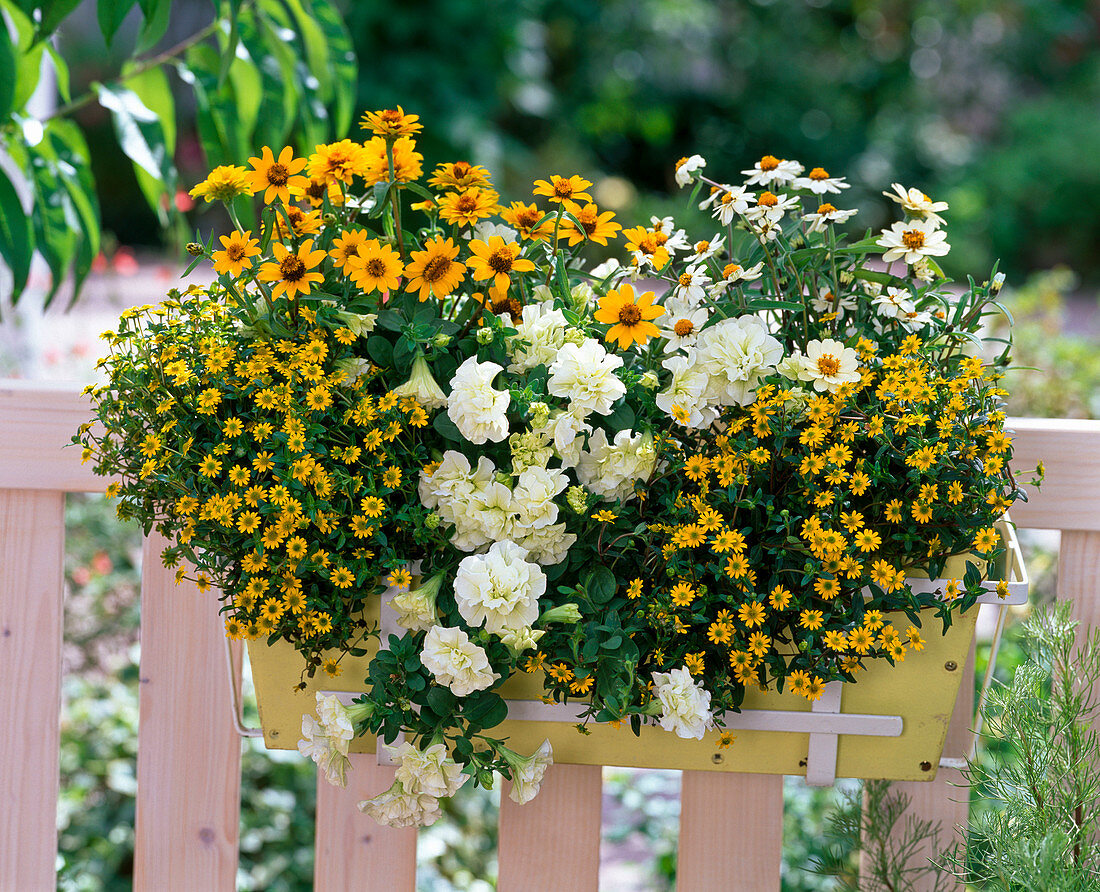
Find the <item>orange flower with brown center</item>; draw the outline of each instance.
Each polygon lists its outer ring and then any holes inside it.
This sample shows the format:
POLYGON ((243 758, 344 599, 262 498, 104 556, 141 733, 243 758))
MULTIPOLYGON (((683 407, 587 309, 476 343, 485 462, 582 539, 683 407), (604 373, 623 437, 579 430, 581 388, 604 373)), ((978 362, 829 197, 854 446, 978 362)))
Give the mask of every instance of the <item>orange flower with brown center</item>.
POLYGON ((636 297, 632 284, 624 283, 619 288, 610 290, 599 302, 599 307, 594 315, 595 320, 612 325, 604 337, 606 341, 617 341, 620 349, 626 349, 635 343, 643 344, 660 332, 651 320, 664 314, 664 307, 652 305, 656 297, 652 290, 636 297))

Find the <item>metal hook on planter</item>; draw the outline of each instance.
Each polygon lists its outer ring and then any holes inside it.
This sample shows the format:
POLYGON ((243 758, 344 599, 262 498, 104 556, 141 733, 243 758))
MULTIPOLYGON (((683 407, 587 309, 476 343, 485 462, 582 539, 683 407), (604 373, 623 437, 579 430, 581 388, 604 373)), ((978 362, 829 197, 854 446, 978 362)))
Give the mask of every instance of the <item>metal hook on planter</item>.
POLYGON ((227 670, 231 694, 231 710, 234 729, 241 738, 258 738, 263 736, 263 730, 245 725, 243 720, 241 692, 239 685, 240 678, 233 655, 232 645, 230 639, 224 637, 227 670))

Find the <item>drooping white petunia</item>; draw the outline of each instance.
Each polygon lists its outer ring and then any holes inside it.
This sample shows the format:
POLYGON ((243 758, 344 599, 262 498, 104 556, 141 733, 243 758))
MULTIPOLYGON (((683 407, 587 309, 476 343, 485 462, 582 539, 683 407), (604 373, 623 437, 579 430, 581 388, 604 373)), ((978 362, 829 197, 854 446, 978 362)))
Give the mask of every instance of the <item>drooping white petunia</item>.
POLYGON ((530 757, 523 757, 506 747, 500 747, 499 751, 509 766, 512 777, 512 788, 508 797, 518 804, 526 804, 538 794, 543 779, 547 770, 553 763, 553 753, 551 743, 547 738, 530 757))
POLYGON ((404 789, 401 780, 395 780, 392 786, 382 793, 370 799, 358 802, 358 810, 374 818, 378 823, 397 828, 420 826, 429 826, 441 817, 441 812, 437 798, 425 793, 412 793, 404 789))
POLYGON ((406 742, 391 750, 396 766, 395 777, 402 785, 403 790, 410 794, 425 794, 437 798, 452 797, 469 778, 451 757, 445 743, 434 744, 423 750, 411 743, 406 742))
POLYGON ((421 356, 417 356, 413 363, 409 379, 404 383, 393 389, 393 393, 398 396, 410 396, 415 398, 420 405, 429 410, 440 408, 447 405, 447 398, 433 376, 425 358, 421 356))

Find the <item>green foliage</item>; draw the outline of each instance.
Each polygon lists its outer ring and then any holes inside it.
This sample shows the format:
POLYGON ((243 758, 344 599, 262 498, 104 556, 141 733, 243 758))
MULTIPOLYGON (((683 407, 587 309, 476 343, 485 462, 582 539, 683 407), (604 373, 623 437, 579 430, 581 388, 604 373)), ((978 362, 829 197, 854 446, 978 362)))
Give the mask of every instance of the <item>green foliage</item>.
MULTIPOLYGON (((163 227, 182 225, 174 201, 177 188, 175 102, 165 71, 172 68, 191 89, 203 149, 212 165, 246 157, 258 145, 271 145, 278 151, 288 139, 309 147, 349 128, 355 94, 345 86, 355 81, 357 65, 347 31, 330 0, 249 0, 218 4, 214 21, 179 44, 156 55, 145 55, 164 37, 171 6, 166 0, 139 0, 142 25, 127 60, 112 81, 91 84, 89 93, 70 99, 68 65, 48 42, 77 4, 71 1, 18 3, 1 0, 0 31, 0 151, 13 158, 21 184, 0 171, 0 261, 11 271, 13 304, 25 290, 31 255, 36 251, 46 261, 53 279, 44 303, 50 304, 68 275, 74 280, 74 301, 99 249, 101 223, 88 143, 67 116, 95 102, 110 115, 120 147, 133 166, 140 189, 163 227), (47 53, 66 104, 40 122, 27 107, 39 84, 43 55, 47 53), (24 213, 20 190, 28 195, 29 212, 24 213)), ((109 46, 135 5, 134 0, 97 0, 97 19, 109 46)))
POLYGON ((1100 708, 1100 630, 1094 630, 1076 644, 1076 622, 1069 620, 1070 605, 1064 603, 1034 616, 1027 625, 1030 658, 1018 668, 1011 683, 995 687, 983 712, 986 724, 983 735, 1003 743, 1006 751, 995 759, 970 764, 966 773, 968 783, 992 806, 971 820, 965 843, 950 854, 945 862, 959 878, 978 889, 1002 892, 1092 890, 1100 873, 1100 846, 1097 842, 1100 818, 1100 739, 1094 727, 1100 708))

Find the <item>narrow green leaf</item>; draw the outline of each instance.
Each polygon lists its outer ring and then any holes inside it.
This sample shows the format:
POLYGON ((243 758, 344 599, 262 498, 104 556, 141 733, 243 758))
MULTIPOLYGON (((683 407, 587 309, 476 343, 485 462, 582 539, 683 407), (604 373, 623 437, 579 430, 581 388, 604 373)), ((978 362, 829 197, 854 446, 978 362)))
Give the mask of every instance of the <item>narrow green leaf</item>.
POLYGON ((237 55, 229 68, 229 80, 238 114, 238 125, 243 139, 251 143, 251 136, 256 127, 260 112, 263 98, 263 87, 261 74, 243 45, 239 45, 237 55))
POLYGON ((314 0, 311 4, 317 22, 324 34, 327 43, 334 76, 333 100, 334 110, 332 117, 335 137, 341 137, 348 133, 352 125, 357 96, 358 78, 358 63, 351 37, 338 10, 330 0, 314 0))
MULTIPOLYGON (((15 93, 16 77, 16 50, 7 26, 0 27, 0 119, 6 119, 12 110, 15 93)), ((0 18, 0 25, 4 22, 0 18)))
POLYGON ((76 254, 80 235, 80 220, 67 191, 59 178, 51 141, 44 140, 32 147, 28 147, 29 169, 34 199, 32 218, 36 247, 50 269, 52 281, 44 302, 47 307, 56 295, 76 254))
POLYGON ((97 18, 106 44, 110 46, 118 29, 135 3, 135 0, 97 0, 96 6, 97 18))
POLYGON ((44 45, 51 59, 56 79, 58 92, 63 101, 67 103, 71 101, 70 72, 67 64, 52 44, 48 42, 44 45))
POLYGON ((255 65, 261 79, 261 93, 253 140, 256 147, 266 145, 276 149, 284 144, 296 114, 297 88, 294 82, 295 70, 293 55, 262 16, 252 16, 242 20, 240 27, 242 42, 255 65))
POLYGON ((135 57, 153 48, 164 36, 167 30, 170 18, 171 0, 137 0, 144 16, 144 21, 135 46, 134 53, 135 57))
POLYGON ((79 238, 73 264, 73 303, 77 298, 81 287, 100 248, 100 212, 90 165, 90 154, 82 132, 74 122, 66 119, 54 119, 47 124, 47 138, 56 157, 58 178, 64 187, 80 220, 79 238))
POLYGON ((38 5, 42 15, 36 30, 35 41, 38 42, 50 37, 60 24, 79 4, 81 0, 46 0, 38 5))
POLYGON ((23 108, 30 99, 38 85, 40 79, 44 49, 44 44, 40 43, 24 54, 16 57, 16 72, 12 108, 17 110, 23 108))
POLYGON ((291 11, 304 53, 309 72, 317 81, 316 93, 325 101, 331 99, 333 86, 329 50, 325 35, 318 23, 306 9, 300 0, 284 0, 286 7, 291 11))
MULTIPOLYGON (((229 70, 236 57, 236 53, 240 38, 239 29, 237 3, 223 3, 223 17, 229 21, 229 32, 220 46, 221 60, 218 71, 217 84, 219 89, 224 86, 229 75, 229 70)), ((219 43, 222 39, 222 35, 219 31, 219 43)))
POLYGON ((176 146, 176 116, 174 99, 166 72, 160 67, 149 69, 134 77, 128 73, 136 66, 131 62, 123 66, 122 72, 125 84, 158 119, 162 127, 165 145, 170 155, 174 154, 176 146))
POLYGON ((25 213, 16 191, 4 170, 0 167, 0 255, 10 270, 13 278, 12 303, 16 302, 26 286, 34 244, 30 218, 25 213))

